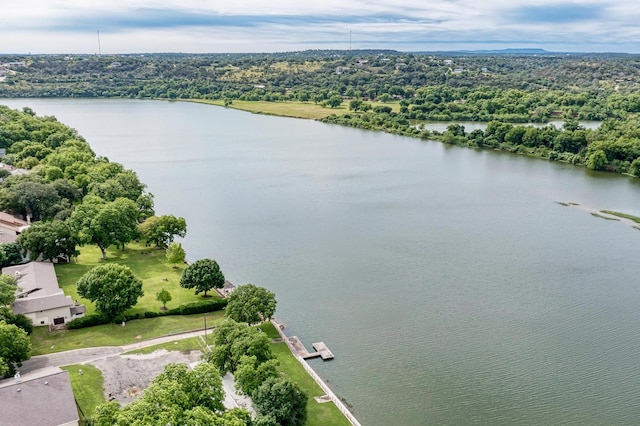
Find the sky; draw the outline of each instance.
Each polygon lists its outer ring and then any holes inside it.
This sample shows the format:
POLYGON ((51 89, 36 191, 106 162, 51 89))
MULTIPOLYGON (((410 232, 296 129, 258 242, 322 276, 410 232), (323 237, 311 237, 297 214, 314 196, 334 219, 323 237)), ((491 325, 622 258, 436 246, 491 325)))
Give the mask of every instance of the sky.
POLYGON ((401 51, 432 51, 522 48, 541 48, 552 51, 587 52, 619 52, 640 53, 640 6, 635 0, 319 0, 18 0, 4 3, 0 9, 0 53, 29 53, 106 54, 162 52, 209 53, 242 52, 276 52, 315 49, 393 49, 401 51))

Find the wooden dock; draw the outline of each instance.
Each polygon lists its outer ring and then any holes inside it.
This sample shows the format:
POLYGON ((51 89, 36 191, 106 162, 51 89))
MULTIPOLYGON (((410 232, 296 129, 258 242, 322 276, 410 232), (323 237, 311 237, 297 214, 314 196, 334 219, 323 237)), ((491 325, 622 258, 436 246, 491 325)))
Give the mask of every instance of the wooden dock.
POLYGON ((288 341, 295 352, 299 356, 304 359, 310 359, 320 357, 324 360, 330 360, 334 358, 334 356, 330 350, 329 350, 324 342, 313 343, 313 347, 316 352, 309 352, 300 341, 296 336, 288 337, 288 341))

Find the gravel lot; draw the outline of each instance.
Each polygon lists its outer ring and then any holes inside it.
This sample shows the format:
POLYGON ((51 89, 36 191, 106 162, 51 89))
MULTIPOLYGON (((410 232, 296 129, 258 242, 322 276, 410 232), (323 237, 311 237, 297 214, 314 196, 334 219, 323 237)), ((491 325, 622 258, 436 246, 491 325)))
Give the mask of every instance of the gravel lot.
POLYGON ((134 400, 147 387, 158 374, 162 372, 165 366, 171 363, 183 363, 188 364, 198 361, 201 356, 201 351, 179 352, 173 351, 169 352, 163 349, 150 354, 138 355, 118 355, 91 362, 89 363, 100 369, 104 378, 105 399, 114 399, 122 404, 126 404, 134 400))

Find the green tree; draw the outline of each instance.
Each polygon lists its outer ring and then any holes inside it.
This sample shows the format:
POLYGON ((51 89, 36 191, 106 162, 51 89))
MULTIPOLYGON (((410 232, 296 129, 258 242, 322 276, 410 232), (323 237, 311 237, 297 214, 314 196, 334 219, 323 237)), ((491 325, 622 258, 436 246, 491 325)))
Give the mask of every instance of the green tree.
POLYGON ((277 301, 276 303, 275 294, 262 287, 258 287, 252 284, 246 284, 238 287, 231 295, 226 309, 226 313, 228 317, 238 322, 245 322, 251 324, 261 322, 266 320, 270 320, 275 312, 277 301))
POLYGON ((22 366, 22 362, 28 359, 31 349, 31 344, 28 336, 26 332, 17 326, 12 324, 7 324, 4 320, 0 320, 0 370, 4 370, 4 377, 10 377, 16 374, 17 368, 22 366))
POLYGON ((28 335, 32 334, 33 330, 33 325, 32 320, 28 317, 22 314, 14 314, 10 307, 0 307, 0 321, 4 320, 8 324, 13 324, 25 331, 28 335))
POLYGON ((135 202, 125 198, 117 198, 114 202, 108 203, 96 196, 86 196, 80 205, 75 208, 70 218, 70 224, 78 236, 80 243, 85 244, 89 243, 95 244, 100 248, 103 259, 106 259, 106 248, 115 244, 121 244, 123 248, 126 243, 134 239, 137 235, 137 223, 139 215, 139 210, 135 202))
POLYGON ((148 218, 137 227, 142 238, 146 240, 147 244, 155 243, 157 247, 165 247, 172 242, 176 236, 186 237, 187 227, 185 219, 181 217, 178 218, 172 215, 165 215, 161 216, 152 216, 148 218))
POLYGON ((162 303, 163 305, 163 310, 167 310, 166 303, 167 303, 172 300, 172 297, 170 293, 166 288, 162 288, 159 292, 156 293, 156 300, 162 303))
POLYGON ((11 306, 15 300, 16 296, 15 294, 19 287, 16 278, 12 276, 4 274, 0 274, 0 306, 11 306))
POLYGON ((219 267, 218 263, 214 260, 205 258, 197 261, 185 268, 181 277, 180 284, 183 288, 195 289, 195 295, 201 292, 205 292, 203 297, 207 297, 207 291, 215 288, 221 288, 224 286, 225 278, 219 267))
POLYGON ((274 378, 272 377, 263 382, 254 393, 252 399, 259 414, 267 416, 271 415, 275 418, 278 424, 282 426, 301 426, 306 423, 307 415, 307 404, 308 396, 300 389, 298 385, 286 378, 274 378))
POLYGON ((356 112, 362 108, 363 102, 362 100, 354 99, 349 102, 349 110, 351 110, 356 111, 356 112))
POLYGON ((17 243, 2 243, 0 246, 0 259, 2 262, 2 267, 4 267, 19 264, 23 261, 23 259, 18 246, 17 243))
POLYGON ((128 267, 123 265, 111 263, 97 266, 86 273, 78 280, 77 285, 78 294, 94 302, 97 310, 109 320, 112 321, 127 309, 135 305, 139 297, 143 296, 142 281, 136 277, 128 267))
POLYGON ((22 248, 25 255, 33 260, 37 260, 40 256, 52 262, 57 258, 62 257, 69 261, 71 257, 79 255, 79 253, 76 249, 78 242, 76 237, 69 226, 64 222, 57 220, 52 221, 38 222, 33 224, 19 235, 17 241, 18 246, 22 248))
POLYGON ((327 105, 331 107, 332 109, 337 107, 341 105, 342 103, 342 97, 339 95, 332 95, 327 101, 327 105))
POLYGON ((209 355, 209 361, 213 363, 221 372, 236 371, 237 366, 243 356, 255 357, 257 363, 262 363, 274 358, 271 349, 270 341, 266 335, 255 328, 251 327, 244 323, 238 323, 232 320, 225 320, 216 327, 214 334, 214 348, 209 355))
POLYGON ((173 268, 176 269, 178 264, 183 264, 186 259, 186 253, 181 244, 177 242, 172 242, 168 247, 166 251, 166 258, 168 262, 173 264, 173 268))
POLYGON ((604 169, 607 163, 607 156, 603 150, 597 150, 591 154, 588 158, 586 164, 589 169, 594 170, 600 170, 604 169))
POLYGON ((278 375, 277 367, 280 362, 276 359, 271 359, 261 363, 258 363, 256 357, 243 355, 240 359, 236 370, 234 374, 236 385, 244 394, 251 396, 263 382, 272 377, 277 377, 278 375))

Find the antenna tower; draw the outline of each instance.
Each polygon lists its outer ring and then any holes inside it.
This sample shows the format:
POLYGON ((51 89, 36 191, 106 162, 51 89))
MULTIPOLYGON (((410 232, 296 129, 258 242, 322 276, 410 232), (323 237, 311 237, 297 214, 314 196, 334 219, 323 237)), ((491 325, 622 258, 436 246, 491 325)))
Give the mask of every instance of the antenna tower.
POLYGON ((101 53, 101 49, 100 38, 100 33, 98 29, 97 32, 98 48, 98 54, 100 57, 101 53))

